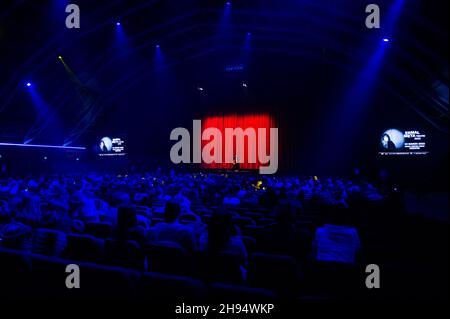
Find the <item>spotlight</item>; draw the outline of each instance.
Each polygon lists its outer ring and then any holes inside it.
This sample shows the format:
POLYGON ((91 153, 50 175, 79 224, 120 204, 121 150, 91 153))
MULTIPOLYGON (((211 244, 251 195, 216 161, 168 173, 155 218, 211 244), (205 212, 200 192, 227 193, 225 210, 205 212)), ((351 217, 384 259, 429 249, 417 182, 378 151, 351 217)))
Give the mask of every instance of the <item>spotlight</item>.
POLYGON ((247 88, 247 85, 244 81, 242 84, 242 87, 247 88))
POLYGON ((388 38, 383 38, 383 42, 387 42, 385 43, 390 42, 390 39, 388 38))
POLYGON ((226 2, 227 7, 228 6, 231 6, 231 2, 227 1, 229 2, 226 2))
POLYGON ((158 44, 157 43, 155 47, 158 49, 160 48, 160 45, 158 44))
POLYGON ((27 82, 26 85, 27 87, 31 87, 33 85, 29 82, 27 82))
POLYGON ((251 36, 252 35, 250 31, 249 33, 248 31, 247 36, 251 36))
POLYGON ((197 90, 201 92, 205 90, 201 87, 196 88, 199 89, 197 90))
POLYGON ((43 159, 46 160, 48 159, 46 155, 43 159))
POLYGON ((58 59, 62 61, 63 59, 61 55, 60 56, 59 54, 58 59))
POLYGON ((121 26, 121 23, 119 22, 116 23, 117 26, 121 26))

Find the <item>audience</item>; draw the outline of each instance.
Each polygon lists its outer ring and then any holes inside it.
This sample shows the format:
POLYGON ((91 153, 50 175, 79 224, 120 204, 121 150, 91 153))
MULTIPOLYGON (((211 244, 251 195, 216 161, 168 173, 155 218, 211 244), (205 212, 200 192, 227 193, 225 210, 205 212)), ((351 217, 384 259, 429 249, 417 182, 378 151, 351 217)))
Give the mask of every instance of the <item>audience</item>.
POLYGON ((159 223, 150 230, 149 239, 152 242, 164 241, 178 244, 182 247, 191 252, 197 250, 198 245, 196 235, 193 228, 188 225, 181 224, 178 220, 181 211, 180 204, 173 202, 167 202, 165 208, 165 222, 159 223))
POLYGON ((247 252, 241 236, 235 233, 234 226, 231 220, 231 215, 224 211, 218 211, 212 218, 208 226, 208 232, 202 239, 202 248, 213 254, 223 252, 231 253, 237 257, 240 264, 244 266, 247 262, 247 252))
MULTIPOLYGON (((71 236, 88 235, 120 242, 134 239, 136 247, 164 243, 171 247, 179 247, 190 256, 235 256, 240 268, 240 276, 245 281, 251 253, 255 251, 301 258, 313 251, 312 259, 327 262, 355 263, 361 245, 357 229, 352 225, 342 224, 351 208, 362 207, 369 203, 384 203, 386 196, 370 183, 360 180, 356 182, 346 179, 285 177, 238 174, 197 173, 175 173, 165 174, 159 170, 155 173, 124 175, 45 176, 41 177, 11 178, 0 180, 0 247, 23 250, 50 256, 62 256, 71 236), (318 218, 308 223, 307 212, 319 211, 318 218), (96 226, 106 230, 101 232, 93 232, 96 226)), ((220 271, 226 271, 227 264, 223 264, 220 271)))
POLYGON ((360 248, 360 240, 356 229, 352 227, 340 226, 326 224, 322 227, 317 228, 314 243, 316 250, 315 259, 319 261, 335 262, 353 264, 356 260, 357 254, 360 248))
POLYGON ((263 240, 265 245, 269 251, 277 253, 292 255, 297 255, 298 251, 297 251, 301 244, 298 232, 296 230, 295 224, 298 206, 296 206, 296 202, 292 202, 287 200, 283 200, 275 207, 275 223, 267 227, 269 230, 261 240, 263 240))

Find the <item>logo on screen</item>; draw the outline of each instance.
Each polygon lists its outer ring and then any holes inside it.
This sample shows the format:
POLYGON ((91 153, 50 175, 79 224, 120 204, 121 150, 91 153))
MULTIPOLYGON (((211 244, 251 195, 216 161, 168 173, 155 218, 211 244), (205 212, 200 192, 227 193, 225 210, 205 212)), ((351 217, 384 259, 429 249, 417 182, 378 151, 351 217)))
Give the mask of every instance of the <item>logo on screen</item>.
POLYGON ((111 152, 112 150, 112 140, 108 137, 104 137, 100 140, 99 147, 101 152, 111 152))
POLYGON ((403 148, 405 143, 404 134, 404 133, 396 129, 389 129, 383 133, 381 140, 382 147, 386 150, 393 151, 403 148))
POLYGON ((122 138, 118 137, 102 137, 97 144, 97 149, 98 155, 103 157, 116 156, 122 156, 126 155, 125 141, 122 138))
POLYGON ((382 134, 380 139, 381 149, 379 153, 382 155, 424 155, 428 154, 426 139, 426 135, 417 130, 409 130, 405 131, 397 129, 388 129, 382 134))

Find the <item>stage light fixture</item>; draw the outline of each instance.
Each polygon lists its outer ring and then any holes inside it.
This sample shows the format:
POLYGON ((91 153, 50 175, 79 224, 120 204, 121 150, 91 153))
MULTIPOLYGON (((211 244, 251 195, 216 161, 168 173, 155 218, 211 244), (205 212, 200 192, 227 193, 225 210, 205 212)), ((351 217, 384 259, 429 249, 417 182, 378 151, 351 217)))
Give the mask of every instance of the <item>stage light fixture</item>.
POLYGON ((121 26, 121 22, 117 22, 116 24, 117 26, 121 26))
POLYGON ((29 82, 27 82, 26 85, 27 87, 31 87, 33 85, 29 82))
POLYGON ((385 43, 390 42, 390 39, 388 38, 383 38, 383 42, 387 42, 385 43))

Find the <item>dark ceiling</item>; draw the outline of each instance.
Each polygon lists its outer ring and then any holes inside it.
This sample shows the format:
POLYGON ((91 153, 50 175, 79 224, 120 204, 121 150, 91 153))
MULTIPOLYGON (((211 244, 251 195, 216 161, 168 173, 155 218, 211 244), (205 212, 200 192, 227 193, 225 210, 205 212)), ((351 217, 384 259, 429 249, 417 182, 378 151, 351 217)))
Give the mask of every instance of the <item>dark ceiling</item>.
MULTIPOLYGON (((104 114, 123 109, 114 106, 116 101, 127 99, 133 88, 148 82, 155 71, 154 63, 155 45, 160 45, 164 55, 164 66, 179 73, 187 92, 191 89, 195 95, 198 85, 206 85, 217 77, 217 65, 224 67, 247 63, 243 53, 243 47, 247 33, 251 33, 250 55, 259 56, 258 68, 249 69, 238 79, 261 78, 261 67, 275 60, 304 61, 297 72, 286 67, 278 75, 285 73, 290 82, 302 75, 304 82, 317 72, 316 65, 332 65, 333 69, 355 72, 365 59, 361 48, 377 45, 384 35, 382 30, 369 30, 364 26, 366 1, 352 0, 336 0, 232 1, 230 21, 223 22, 225 1, 203 0, 145 0, 74 0, 81 8, 81 28, 77 30, 64 28, 66 0, 25 0, 19 1, 1 0, 0 8, 0 139, 11 141, 22 141, 34 134, 43 140, 60 142, 73 134, 73 141, 78 139, 73 128, 81 127, 81 135, 108 119, 104 114), (29 80, 47 105, 49 114, 39 120, 24 86, 29 80), (57 119, 65 128, 62 134, 42 134, 57 119), (126 40, 117 47, 116 24, 120 20, 126 40), (61 54, 79 82, 73 81, 58 59, 61 54)), ((406 0, 392 37, 392 49, 386 70, 381 80, 386 89, 410 107, 438 130, 447 131, 448 115, 448 1, 406 0)), ((394 1, 379 0, 382 12, 386 12, 394 1)), ((274 83, 269 81, 266 88, 262 83, 259 89, 262 94, 274 83)), ((293 84, 288 90, 299 90, 293 84)), ((192 96, 186 93, 186 100, 192 96)))

